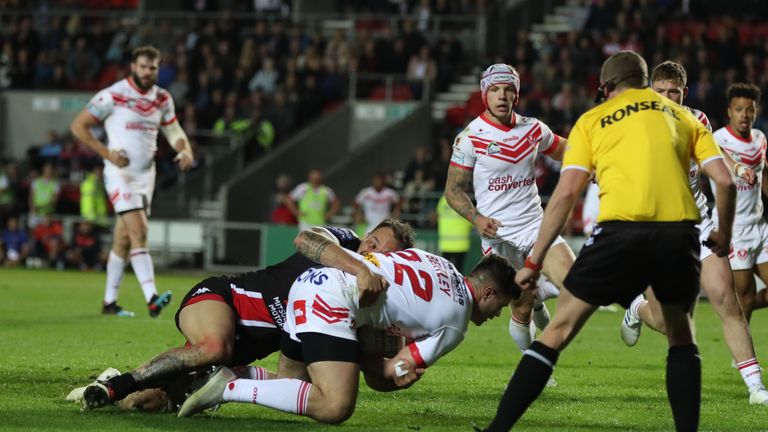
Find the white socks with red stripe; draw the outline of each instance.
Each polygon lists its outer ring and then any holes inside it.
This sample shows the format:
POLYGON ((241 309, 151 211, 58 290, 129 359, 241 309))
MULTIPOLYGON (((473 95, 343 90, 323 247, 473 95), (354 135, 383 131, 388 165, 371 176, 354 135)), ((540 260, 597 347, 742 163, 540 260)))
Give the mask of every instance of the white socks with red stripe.
POLYGON ((738 363, 736 365, 742 377, 750 392, 751 393, 755 391, 762 390, 765 388, 762 381, 762 375, 760 366, 756 358, 752 358, 738 363))
POLYGON ((106 282, 104 298, 104 304, 109 304, 117 301, 119 288, 124 274, 125 264, 125 260, 116 254, 111 249, 110 251, 106 267, 106 282))
POLYGON ((509 332, 512 338, 522 352, 528 349, 533 340, 533 335, 535 332, 535 327, 531 326, 531 321, 523 322, 519 320, 512 314, 510 319, 509 328, 509 332))
POLYGON ((136 248, 130 250, 130 259, 133 270, 141 286, 146 302, 149 303, 153 296, 157 294, 155 282, 155 277, 154 268, 151 256, 148 249, 144 248, 136 248))
POLYGON ((253 380, 247 379, 237 379, 228 383, 223 394, 223 401, 253 403, 286 412, 302 415, 306 415, 309 396, 312 389, 312 384, 296 379, 253 380))

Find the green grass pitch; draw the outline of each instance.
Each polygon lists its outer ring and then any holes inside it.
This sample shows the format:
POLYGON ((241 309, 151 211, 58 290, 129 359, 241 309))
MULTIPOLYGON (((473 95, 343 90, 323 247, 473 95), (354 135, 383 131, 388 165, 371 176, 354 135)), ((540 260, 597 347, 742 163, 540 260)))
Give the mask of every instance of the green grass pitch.
MULTIPOLYGON (((102 431, 163 430, 205 431, 216 430, 285 431, 325 430, 376 431, 471 431, 471 422, 485 426, 494 414, 500 396, 520 356, 506 331, 508 312, 481 327, 471 326, 466 342, 427 371, 422 380, 409 390, 391 393, 376 393, 362 386, 355 414, 342 427, 322 425, 310 420, 247 404, 226 404, 214 416, 204 414, 188 419, 177 419, 174 415, 121 412, 111 407, 86 413, 63 398, 71 388, 89 383, 102 370, 110 366, 126 371, 160 352, 183 342, 172 320, 179 300, 201 276, 158 275, 159 289, 172 289, 175 296, 171 307, 157 319, 149 319, 133 274, 127 274, 121 293, 121 304, 138 315, 133 319, 99 315, 104 274, 0 269, 0 430, 102 431)), ((560 386, 547 389, 518 424, 517 431, 670 431, 673 425, 664 387, 665 339, 646 328, 640 341, 634 349, 625 347, 618 336, 621 313, 598 312, 561 358, 554 375, 560 386)), ((697 310, 697 337, 703 358, 703 396, 701 430, 722 431, 749 431, 768 430, 768 409, 748 405, 746 390, 737 371, 733 369, 718 320, 709 304, 701 303, 697 310)), ((758 356, 768 365, 768 311, 756 311, 752 325, 758 356)), ((263 362, 270 369, 277 367, 275 355, 263 362)))

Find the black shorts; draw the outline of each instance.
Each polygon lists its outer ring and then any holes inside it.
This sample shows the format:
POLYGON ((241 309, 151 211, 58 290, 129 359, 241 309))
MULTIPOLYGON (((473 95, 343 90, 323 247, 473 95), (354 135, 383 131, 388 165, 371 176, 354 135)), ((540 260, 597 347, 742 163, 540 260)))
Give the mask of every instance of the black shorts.
POLYGON ((289 334, 284 332, 282 336, 281 349, 281 353, 288 358, 297 361, 307 364, 323 361, 338 361, 354 363, 360 363, 360 352, 359 343, 355 341, 338 337, 315 332, 299 333, 298 336, 302 342, 298 342, 290 338, 289 334))
POLYGON ((606 222, 598 225, 584 246, 564 282, 565 287, 576 297, 593 305, 608 305, 617 302, 627 309, 635 297, 651 286, 661 304, 678 304, 690 309, 699 292, 700 250, 699 233, 693 222, 606 222))
POLYGON ((212 277, 202 281, 193 287, 184 297, 176 314, 176 326, 181 330, 179 326, 179 314, 184 307, 205 300, 220 301, 230 306, 236 317, 234 348, 232 358, 227 365, 232 366, 248 365, 256 360, 264 358, 279 350, 282 331, 279 327, 244 326, 240 322, 241 315, 235 303, 230 280, 225 277, 212 277))

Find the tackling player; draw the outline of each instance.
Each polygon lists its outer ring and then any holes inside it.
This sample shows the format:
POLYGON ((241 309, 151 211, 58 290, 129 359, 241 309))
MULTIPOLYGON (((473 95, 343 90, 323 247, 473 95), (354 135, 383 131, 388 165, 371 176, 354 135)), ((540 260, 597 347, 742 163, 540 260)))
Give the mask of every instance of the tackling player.
POLYGON ((463 277, 450 262, 443 258, 417 249, 409 249, 393 253, 356 255, 358 268, 367 268, 386 279, 390 286, 374 305, 363 309, 358 306, 354 277, 336 269, 309 269, 298 278, 289 295, 286 333, 281 348, 280 368, 282 376, 301 377, 270 380, 238 379, 226 368, 220 370, 198 391, 192 394, 180 409, 178 415, 187 417, 221 402, 247 402, 309 417, 325 423, 340 423, 352 416, 357 398, 360 367, 359 349, 356 328, 365 325, 399 334, 413 340, 394 357, 381 364, 381 375, 393 382, 393 389, 409 385, 416 381, 426 368, 459 345, 465 335, 469 321, 478 325, 500 314, 501 309, 521 293, 513 280, 515 272, 507 259, 497 255, 485 256, 467 277, 463 277))
MULTIPOLYGON (((93 383, 85 389, 83 407, 95 408, 118 401, 136 391, 157 386, 157 381, 212 365, 244 366, 269 355, 279 349, 281 336, 286 317, 285 306, 291 285, 300 274, 318 263, 336 267, 357 275, 357 283, 361 290, 374 289, 374 293, 364 292, 364 296, 375 296, 383 288, 371 272, 359 270, 354 259, 342 251, 340 247, 359 252, 385 252, 411 247, 413 242, 413 232, 410 226, 396 219, 386 219, 361 241, 352 231, 344 228, 315 228, 300 233, 296 240, 298 252, 282 262, 258 271, 227 277, 215 277, 204 280, 191 289, 182 302, 176 317, 177 327, 187 340, 187 345, 164 352, 132 371, 102 382, 93 383)), ((266 369, 257 368, 250 372, 264 379, 268 377, 266 369)), ((360 297, 364 305, 371 301, 371 297, 360 297)))
MULTIPOLYGON (((760 366, 756 358, 752 339, 747 322, 736 297, 731 269, 727 258, 717 256, 704 244, 714 228, 714 224, 708 215, 707 199, 701 191, 698 165, 692 159, 688 175, 691 188, 702 220, 698 225, 699 238, 702 243, 700 254, 701 266, 701 286, 722 322, 725 339, 749 392, 749 400, 751 404, 768 404, 768 393, 763 385, 760 366)), ((637 342, 643 322, 661 333, 666 333, 661 307, 652 290, 646 290, 647 300, 641 295, 636 298, 627 310, 622 325, 622 338, 627 345, 632 346, 637 342)), ((688 93, 686 72, 682 65, 671 61, 665 61, 654 69, 651 76, 652 89, 675 102, 681 104, 688 93)), ((753 170, 735 162, 725 153, 724 160, 741 179, 738 184, 750 185, 755 182, 753 170)), ((707 117, 703 112, 689 107, 685 107, 710 130, 711 126, 707 117)))
POLYGON ((113 235, 113 243, 106 267, 107 276, 102 313, 133 316, 117 304, 119 286, 123 277, 125 265, 129 258, 147 303, 150 316, 156 317, 170 301, 172 292, 168 291, 158 296, 155 279, 153 262, 147 246, 148 215, 151 205, 155 182, 154 159, 158 130, 162 131, 170 144, 178 153, 175 159, 182 170, 188 170, 194 164, 194 157, 187 137, 176 118, 173 100, 169 92, 156 86, 161 53, 154 47, 144 46, 132 50, 131 76, 97 93, 73 121, 71 129, 74 136, 93 150, 105 160, 104 178, 106 191, 118 216, 113 235), (108 139, 108 144, 101 143, 89 130, 103 123, 108 139))
MULTIPOLYGON (((517 115, 514 111, 519 99, 520 79, 516 69, 506 64, 494 64, 485 70, 480 81, 482 97, 486 110, 456 137, 446 183, 445 194, 450 206, 473 224, 481 235, 483 255, 494 253, 507 257, 518 271, 526 265, 541 224, 543 212, 535 178, 535 160, 538 152, 560 161, 568 142, 551 131, 547 125, 534 118, 517 115), (472 203, 465 191, 473 185, 477 208, 472 203)), ((530 326, 534 297, 532 292, 524 292, 520 299, 513 302, 509 331, 521 351, 527 349, 532 340, 530 326)), ((543 262, 543 272, 559 289, 574 260, 574 254, 559 235, 543 262)), ((542 303, 539 312, 534 314, 535 325, 542 330, 550 318, 542 303)))

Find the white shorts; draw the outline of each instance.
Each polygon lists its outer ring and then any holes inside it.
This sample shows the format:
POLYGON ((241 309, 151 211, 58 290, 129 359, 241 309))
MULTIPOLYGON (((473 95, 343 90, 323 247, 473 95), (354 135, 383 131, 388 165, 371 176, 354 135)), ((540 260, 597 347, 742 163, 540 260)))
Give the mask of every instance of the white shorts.
POLYGON ((299 342, 298 334, 312 332, 357 341, 356 322, 355 318, 358 309, 357 290, 354 277, 337 272, 331 273, 325 268, 310 268, 299 276, 292 286, 288 298, 288 306, 286 314, 286 323, 284 329, 294 341, 299 342))
MULTIPOLYGON (((483 255, 488 255, 492 253, 508 258, 516 270, 523 268, 524 262, 529 255, 535 242, 539 232, 538 228, 523 233, 517 236, 500 239, 489 239, 481 237, 481 244, 483 255)), ((559 235, 554 241, 552 247, 566 241, 559 235)))
POLYGON ((707 218, 702 220, 703 221, 695 226, 700 232, 699 240, 701 244, 700 255, 700 261, 704 262, 704 259, 714 254, 704 243, 709 237, 714 228, 714 223, 711 219, 707 218))
POLYGON ((731 250, 729 257, 732 270, 748 270, 753 268, 755 264, 760 264, 768 262, 768 224, 764 221, 760 220, 757 224, 741 226, 734 225, 731 244, 731 250))
POLYGON ((145 209, 149 215, 155 183, 155 171, 153 169, 140 174, 135 174, 120 172, 109 172, 105 171, 104 175, 105 189, 116 213, 120 214, 132 210, 145 209))

